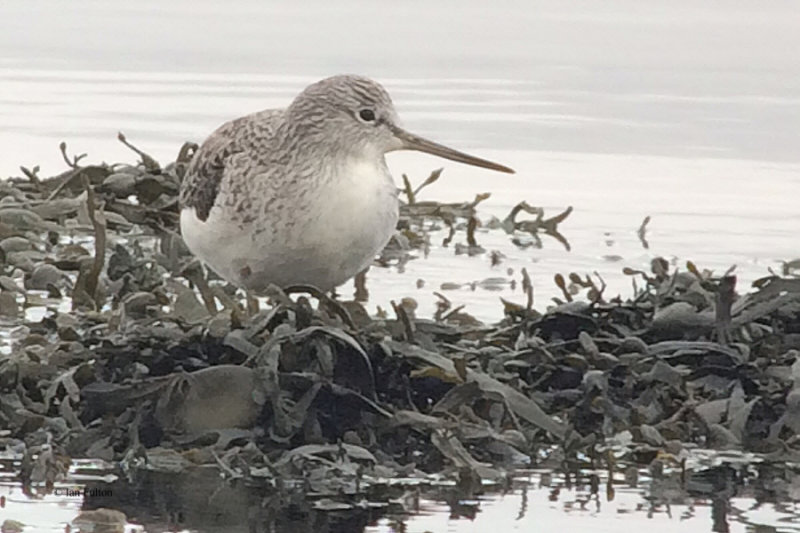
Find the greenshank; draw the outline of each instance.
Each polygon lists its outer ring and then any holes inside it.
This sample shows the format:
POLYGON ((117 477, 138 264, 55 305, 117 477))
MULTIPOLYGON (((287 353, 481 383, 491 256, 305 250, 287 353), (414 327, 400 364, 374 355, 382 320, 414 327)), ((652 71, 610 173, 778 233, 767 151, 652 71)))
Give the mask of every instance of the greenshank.
POLYGON ((361 76, 339 75, 314 83, 301 92, 287 108, 261 111, 224 123, 198 148, 180 188, 180 222, 183 238, 191 251, 226 281, 258 294, 270 286, 312 285, 325 292, 333 289, 366 268, 394 234, 399 210, 398 192, 383 155, 396 150, 417 150, 459 162, 507 173, 514 173, 508 167, 460 152, 413 134, 401 128, 390 96, 380 84, 361 76))

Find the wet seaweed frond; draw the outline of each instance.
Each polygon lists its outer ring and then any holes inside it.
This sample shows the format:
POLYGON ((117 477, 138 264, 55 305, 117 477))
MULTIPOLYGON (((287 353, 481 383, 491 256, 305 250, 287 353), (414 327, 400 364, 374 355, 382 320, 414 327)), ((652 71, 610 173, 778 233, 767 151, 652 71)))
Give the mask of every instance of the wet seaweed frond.
MULTIPOLYGON (((682 458, 690 447, 751 450, 786 459, 796 457, 800 417, 800 281, 793 261, 740 294, 732 271, 717 274, 689 262, 678 267, 657 256, 648 269, 623 268, 635 287, 631 298, 611 295, 598 272, 558 274, 553 278, 562 295, 546 309, 535 309, 534 288, 527 268, 520 271, 523 302, 502 301, 503 320, 491 325, 481 324, 440 292, 433 317, 420 316, 416 301, 396 295, 390 311, 371 316, 359 301, 343 301, 310 287, 274 288, 263 301, 243 294, 204 270, 181 242, 178 227, 177 191, 196 145, 184 144, 176 161, 163 166, 120 136, 142 161, 135 165, 88 165, 62 148, 68 171, 46 180, 35 169, 0 185, 4 195, 0 213, 0 445, 25 452, 20 474, 31 490, 50 491, 71 457, 93 457, 121 463, 123 472, 189 473, 202 468, 273 491, 264 505, 278 505, 292 497, 289 480, 301 480, 299 494, 359 494, 389 477, 450 476, 463 494, 476 494, 483 479, 503 483, 510 468, 554 465, 570 476, 585 466, 613 471, 624 461, 663 470, 664 457, 682 458)), ((448 227, 453 253, 485 253, 479 244, 484 233, 502 227, 521 248, 547 234, 570 249, 559 230, 572 208, 547 218, 543 210, 521 201, 503 221, 482 219, 478 208, 488 193, 458 204, 420 200, 419 194, 442 173, 437 170, 417 188, 405 180, 406 195, 397 234, 378 261, 400 267, 430 248, 431 232, 448 227)), ((495 277, 440 287, 508 287, 508 278, 495 277)), ((701 482, 688 470, 683 484, 697 488, 701 482)), ((646 248, 645 218, 638 235, 646 248)))

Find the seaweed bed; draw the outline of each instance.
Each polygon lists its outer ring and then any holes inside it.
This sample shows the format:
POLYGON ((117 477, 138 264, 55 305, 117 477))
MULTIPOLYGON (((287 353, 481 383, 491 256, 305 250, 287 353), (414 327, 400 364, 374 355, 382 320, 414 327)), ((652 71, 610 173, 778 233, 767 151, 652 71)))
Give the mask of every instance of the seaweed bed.
MULTIPOLYGON (((484 325, 444 299, 432 319, 416 317, 413 299, 398 300, 389 311, 371 317, 358 301, 345 302, 309 287, 275 288, 264 302, 222 283, 190 257, 177 232, 177 190, 195 145, 185 144, 175 162, 163 167, 121 137, 142 159, 137 165, 84 165, 61 148, 69 169, 59 176, 40 180, 35 169, 0 184, 0 449, 22 460, 12 469, 31 498, 49 493, 78 457, 102 460, 131 487, 148 477, 204 472, 263 491, 260 509, 266 514, 299 499, 328 510, 352 509, 369 488, 386 487, 390 480, 455 479, 459 498, 476 494, 486 482, 506 484, 515 468, 547 467, 570 474, 586 467, 608 469, 664 464, 676 467, 684 481, 687 449, 753 450, 769 465, 797 461, 800 410, 800 281, 791 270, 759 280, 748 294, 738 296, 731 273, 717 277, 688 263, 685 270, 671 270, 666 260, 654 258, 650 272, 627 270, 636 288, 631 299, 605 296, 602 280, 575 274, 554 277, 564 296, 543 313, 532 308, 532 288, 526 272, 521 273, 527 305, 504 301, 504 319, 495 325, 484 325)), ((406 179, 399 232, 378 260, 383 265, 406 261, 409 251, 428 244, 428 228, 442 225, 466 235, 467 253, 483 253, 475 237, 476 207, 485 195, 459 205, 417 201, 419 190, 439 177, 436 171, 416 191, 406 179)), ((546 220, 542 211, 522 203, 503 221, 493 222, 512 236, 547 234, 566 244, 557 227, 571 210, 546 220), (533 219, 517 221, 522 213, 535 214, 533 219)))

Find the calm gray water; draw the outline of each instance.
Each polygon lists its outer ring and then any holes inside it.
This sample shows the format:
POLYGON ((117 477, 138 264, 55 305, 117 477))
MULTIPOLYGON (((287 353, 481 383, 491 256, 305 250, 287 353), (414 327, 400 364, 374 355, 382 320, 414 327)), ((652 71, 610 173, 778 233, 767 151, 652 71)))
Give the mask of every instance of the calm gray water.
MULTIPOLYGON (((387 86, 408 129, 516 168, 516 176, 502 176, 416 154, 392 154, 388 160, 396 176, 403 172, 420 182, 433 168, 446 167, 442 180, 423 194, 423 199, 466 200, 485 190, 494 193, 479 212, 482 220, 503 216, 521 199, 555 214, 570 205, 576 210, 562 226, 572 251, 545 237, 543 248, 517 249, 500 231, 478 235, 482 246, 507 255, 502 266, 492 267, 487 256, 455 257, 453 249, 433 246, 428 257, 409 263, 405 269, 373 269, 368 279, 373 307, 408 294, 420 300, 422 313, 433 312, 434 293, 445 280, 467 283, 495 277, 519 280, 519 269, 526 267, 534 279, 537 306, 542 307, 554 293, 553 274, 600 272, 615 293, 630 294, 630 281, 620 273, 623 266, 643 268, 658 254, 681 266, 688 259, 720 273, 735 263, 742 287, 799 255, 800 133, 800 9, 795 1, 534 1, 358 2, 352 1, 287 3, 232 0, 117 1, 2 0, 0 8, 0 177, 18 174, 19 165, 40 165, 44 176, 63 170, 57 144, 66 140, 71 151, 89 153, 89 160, 133 161, 133 155, 116 141, 117 130, 163 162, 171 159, 185 140, 199 141, 223 121, 259 109, 285 105, 308 83, 335 73, 356 72, 376 78, 387 86), (645 216, 652 217, 645 250, 635 231, 645 216)), ((567 502, 549 502, 545 491, 530 494, 533 513, 506 529, 555 531, 567 526, 610 532, 636 524, 665 531, 710 529, 709 508, 691 506, 648 518, 640 495, 620 494, 600 511, 576 509, 567 502)), ((519 510, 520 493, 487 502, 476 522, 449 520, 446 508, 432 502, 423 514, 407 522, 407 531, 485 531, 519 510)), ((499 318, 498 296, 523 302, 520 291, 465 288, 444 293, 485 321, 499 318)), ((762 508, 744 500, 731 503, 740 512, 730 531, 767 525, 786 530, 796 526, 796 512, 762 508)), ((51 506, 36 505, 43 529, 59 530, 78 513, 79 502, 51 502, 51 506)), ((384 520, 369 531, 392 531, 384 520)))
MULTIPOLYGON (((796 501, 775 502, 776 494, 770 495, 748 485, 738 488, 736 494, 727 498, 723 513, 715 515, 713 496, 690 495, 680 487, 678 470, 668 471, 666 479, 653 480, 643 468, 636 487, 628 485, 620 472, 614 477, 613 491, 608 491, 606 471, 595 472, 600 481, 598 493, 591 493, 587 471, 579 482, 566 483, 563 474, 532 470, 517 477, 514 489, 504 494, 488 491, 478 499, 464 502, 459 514, 446 502, 447 486, 440 487, 440 498, 420 497, 418 513, 400 513, 394 505, 389 515, 377 519, 363 529, 363 533, 483 533, 488 531, 557 533, 565 530, 608 533, 641 529, 654 533, 692 533, 710 531, 733 533, 771 533, 800 531, 796 501)), ((122 510, 129 514, 125 533, 172 531, 207 533, 223 531, 219 526, 225 519, 207 517, 213 524, 203 523, 199 502, 208 497, 208 505, 222 516, 235 517, 224 531, 237 533, 248 531, 247 509, 255 504, 232 500, 231 496, 207 495, 202 486, 196 494, 170 502, 161 502, 161 507, 148 517, 141 512, 148 505, 143 501, 126 502, 111 490, 90 498, 92 508, 122 502, 122 510), (181 526, 167 526, 167 512, 182 508, 184 513, 181 526)), ((0 518, 20 521, 27 526, 25 531, 62 532, 81 510, 83 499, 79 494, 92 477, 84 474, 81 479, 56 484, 57 492, 35 501, 21 493, 18 486, 0 474, 0 495, 6 498, 6 505, 0 512, 0 518)), ((702 450, 697 450, 689 455, 689 465, 697 468, 720 464, 720 458, 735 465, 743 461, 753 464, 760 460, 753 455, 702 450)), ((292 531, 290 524, 275 524, 275 532, 292 531)), ((326 521, 320 516, 318 522, 320 530, 328 531, 326 521)), ((787 489, 790 495, 796 495, 796 482, 787 489)), ((329 530, 362 533, 354 528, 329 530)), ((386 507, 374 513, 378 516, 386 514, 386 507)), ((91 462, 78 461, 84 469, 91 462)), ((152 489, 142 488, 144 494, 152 493, 152 489)))
MULTIPOLYGON (((719 273, 736 264, 741 288, 798 255, 800 164, 797 135, 800 130, 800 10, 794 2, 646 2, 619 0, 604 2, 444 2, 433 5, 420 1, 384 3, 314 1, 292 6, 274 2, 212 1, 67 2, 4 0, 0 12, 0 176, 18 174, 18 165, 40 165, 44 176, 63 170, 57 143, 65 139, 71 151, 89 153, 89 160, 132 161, 135 156, 116 141, 117 130, 162 161, 171 160, 184 140, 200 141, 222 121, 259 109, 285 105, 308 83, 337 72, 363 72, 387 86, 407 127, 445 143, 502 161, 519 172, 509 177, 416 154, 389 154, 395 176, 405 172, 419 182, 434 168, 446 167, 442 180, 423 194, 423 199, 469 200, 478 192, 492 191, 479 216, 503 216, 521 199, 555 214, 570 205, 576 210, 562 226, 572 251, 545 237, 543 249, 513 247, 508 236, 495 231, 478 237, 483 246, 508 256, 502 266, 491 268, 488 256, 454 258, 454 250, 434 246, 428 258, 410 263, 405 269, 372 269, 369 280, 372 304, 386 307, 389 299, 409 295, 421 300, 421 312, 430 313, 442 281, 468 283, 496 277, 519 280, 522 266, 532 274, 539 308, 557 293, 551 277, 558 272, 601 273, 613 293, 630 294, 630 280, 621 274, 622 266, 646 267, 652 257, 662 254, 682 266, 687 259, 719 273), (642 248, 635 231, 650 214, 649 249, 642 248)), ((484 320, 499 318, 498 296, 521 301, 522 295, 507 288, 500 292, 466 286, 445 294, 484 320)))

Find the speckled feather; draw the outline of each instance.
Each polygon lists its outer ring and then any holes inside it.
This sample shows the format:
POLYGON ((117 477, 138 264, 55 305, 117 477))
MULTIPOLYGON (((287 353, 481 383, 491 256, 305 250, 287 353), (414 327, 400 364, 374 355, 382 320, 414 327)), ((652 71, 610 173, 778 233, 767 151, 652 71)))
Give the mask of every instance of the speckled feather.
POLYGON ((383 87, 366 77, 335 76, 310 85, 284 110, 265 110, 224 124, 206 140, 196 154, 183 181, 180 194, 182 235, 191 251, 225 279, 237 285, 258 292, 273 284, 280 286, 307 284, 329 291, 365 268, 393 235, 398 217, 397 191, 384 159, 385 152, 401 149, 419 150, 460 162, 504 172, 514 172, 507 167, 450 149, 401 129, 391 99, 383 87))
POLYGON ((365 268, 391 235, 397 220, 396 190, 382 156, 393 141, 387 137, 380 146, 374 146, 374 131, 357 126, 352 113, 366 106, 384 111, 386 120, 397 120, 390 98, 381 86, 365 77, 339 76, 310 85, 286 110, 266 110, 225 123, 205 141, 193 159, 181 188, 182 229, 189 248, 223 277, 236 284, 258 291, 270 284, 311 283, 328 290, 357 273, 351 270, 365 268), (372 213, 352 212, 352 208, 372 208, 372 213), (345 251, 348 258, 334 251, 335 246, 345 251), (357 205, 358 198, 375 205, 357 205), (337 238, 336 230, 352 232, 337 238), (323 239, 337 240, 326 245, 323 239), (368 176, 358 176, 363 170, 368 176))
MULTIPOLYGON (((321 160, 308 157, 312 152, 321 157, 335 157, 340 150, 356 153, 360 147, 369 138, 357 139, 339 134, 331 138, 327 119, 331 113, 347 113, 350 107, 385 107, 393 111, 393 105, 387 92, 378 84, 367 78, 349 75, 329 78, 309 86, 293 103, 289 109, 271 109, 251 114, 225 123, 204 142, 190 165, 180 193, 181 207, 196 207, 200 220, 205 220, 215 202, 224 179, 237 181, 241 187, 234 187, 231 191, 249 193, 252 185, 248 178, 265 172, 270 177, 257 182, 275 180, 279 183, 296 180, 298 175, 318 174, 321 160), (236 173, 230 172, 235 167, 236 173)), ((240 203, 239 198, 229 198, 227 202, 240 203)))

